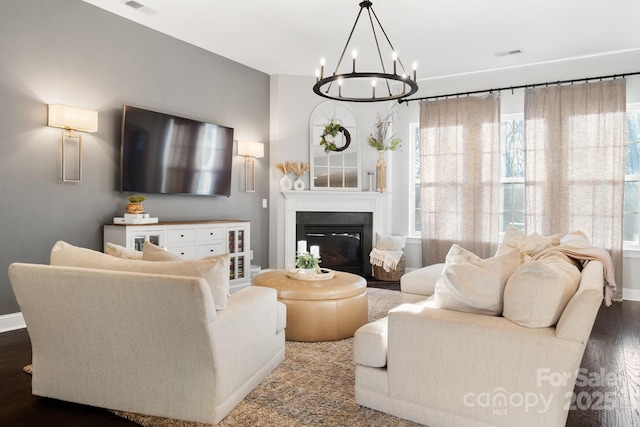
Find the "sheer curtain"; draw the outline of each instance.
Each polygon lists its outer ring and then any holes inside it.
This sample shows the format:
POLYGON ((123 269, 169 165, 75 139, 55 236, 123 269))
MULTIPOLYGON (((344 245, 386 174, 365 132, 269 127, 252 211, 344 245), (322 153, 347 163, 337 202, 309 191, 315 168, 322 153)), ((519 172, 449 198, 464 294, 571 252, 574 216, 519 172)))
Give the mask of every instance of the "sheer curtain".
POLYGON ((428 265, 443 261, 451 245, 455 243, 484 258, 494 255, 498 243, 500 164, 500 99, 497 93, 481 97, 469 97, 420 102, 420 150, 421 172, 420 184, 423 264, 428 265))
POLYGON ((525 91, 525 154, 526 158, 525 181, 525 225, 528 233, 535 232, 545 235, 581 230, 586 233, 595 246, 600 246, 610 251, 616 272, 617 289, 612 298, 622 299, 622 264, 625 161, 626 152, 625 137, 626 80, 620 79, 611 81, 532 89, 525 91))

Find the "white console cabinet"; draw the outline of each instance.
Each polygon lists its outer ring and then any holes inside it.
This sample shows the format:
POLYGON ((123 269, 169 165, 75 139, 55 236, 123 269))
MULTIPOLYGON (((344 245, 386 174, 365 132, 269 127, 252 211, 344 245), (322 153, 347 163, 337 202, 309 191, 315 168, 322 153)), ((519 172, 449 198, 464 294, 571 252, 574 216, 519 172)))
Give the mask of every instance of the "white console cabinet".
POLYGON ((151 224, 110 224, 104 225, 104 243, 109 242, 137 250, 142 251, 144 243, 147 240, 157 245, 165 247, 171 252, 185 259, 197 259, 202 257, 227 253, 230 255, 230 281, 231 293, 250 285, 250 263, 251 259, 250 240, 250 221, 235 221, 209 220, 207 221, 182 221, 162 222, 151 224))

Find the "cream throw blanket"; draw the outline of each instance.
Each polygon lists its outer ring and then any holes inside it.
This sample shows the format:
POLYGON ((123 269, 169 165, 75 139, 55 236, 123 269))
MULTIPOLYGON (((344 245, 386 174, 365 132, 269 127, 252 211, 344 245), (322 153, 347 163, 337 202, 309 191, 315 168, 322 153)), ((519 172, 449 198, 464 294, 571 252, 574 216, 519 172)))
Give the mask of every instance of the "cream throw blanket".
POLYGON ((388 272, 393 269, 394 271, 403 254, 403 251, 393 251, 381 250, 373 248, 370 254, 370 261, 372 265, 377 266, 382 266, 385 271, 388 272))
POLYGON ((564 245, 551 247, 540 252, 533 257, 532 260, 539 260, 551 254, 558 253, 564 254, 568 257, 584 261, 593 260, 597 260, 603 263, 604 283, 604 297, 606 306, 610 306, 612 302, 612 294, 616 287, 613 263, 612 259, 608 251, 602 248, 596 247, 587 247, 583 248, 564 245))

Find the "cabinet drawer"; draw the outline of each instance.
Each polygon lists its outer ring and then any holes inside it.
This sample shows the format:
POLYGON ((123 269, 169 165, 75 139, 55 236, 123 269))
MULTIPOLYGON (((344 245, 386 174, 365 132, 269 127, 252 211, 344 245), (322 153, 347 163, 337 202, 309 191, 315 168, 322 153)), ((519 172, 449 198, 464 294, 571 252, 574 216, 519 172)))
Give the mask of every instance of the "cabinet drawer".
POLYGON ((198 230, 198 242, 206 242, 222 240, 224 235, 224 231, 222 227, 213 227, 209 228, 203 228, 198 230))
POLYGON ((196 259, 196 250, 195 246, 186 246, 182 247, 178 246, 173 247, 169 246, 167 248, 168 251, 185 259, 196 259))
POLYGON ((209 256, 220 255, 226 253, 226 249, 224 243, 217 243, 219 244, 200 245, 198 248, 198 258, 209 256))
POLYGON ((195 242, 195 235, 196 237, 195 229, 180 229, 174 230, 168 229, 166 239, 166 244, 169 245, 173 243, 190 242, 195 242))

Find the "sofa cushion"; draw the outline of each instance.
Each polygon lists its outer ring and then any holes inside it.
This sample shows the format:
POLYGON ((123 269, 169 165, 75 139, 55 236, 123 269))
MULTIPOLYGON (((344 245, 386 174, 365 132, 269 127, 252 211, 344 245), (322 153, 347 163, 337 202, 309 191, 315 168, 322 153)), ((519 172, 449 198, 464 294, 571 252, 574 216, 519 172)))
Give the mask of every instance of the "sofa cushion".
POLYGON ((547 248, 553 246, 557 246, 560 242, 561 235, 555 235, 547 237, 542 236, 537 233, 526 235, 512 225, 509 225, 506 231, 502 241, 496 253, 496 256, 501 255, 513 249, 519 249, 525 256, 526 260, 547 248))
POLYGON ((229 254, 197 260, 154 262, 142 260, 122 259, 89 249, 77 247, 59 240, 52 248, 50 261, 51 265, 91 268, 107 270, 137 272, 142 273, 197 277, 204 278, 210 286, 216 309, 221 310, 225 308, 229 291, 229 254))
POLYGON ((401 276, 400 283, 401 291, 405 293, 428 296, 434 293, 436 283, 440 277, 445 266, 445 263, 438 263, 411 271, 401 276))
POLYGON ((406 238, 403 236, 395 236, 378 233, 376 233, 376 239, 375 248, 379 250, 396 251, 401 251, 404 249, 406 242, 406 238))
POLYGON ((538 328, 548 327, 556 324, 566 305, 577 290, 581 275, 578 269, 566 257, 553 255, 545 257, 541 260, 528 262, 519 267, 509 279, 505 288, 503 316, 513 322, 522 326, 538 328))
POLYGON ((127 248, 123 246, 108 242, 105 243, 104 251, 106 254, 120 258, 129 259, 134 259, 141 260, 143 255, 142 252, 132 249, 127 248))
POLYGON ((148 261, 182 261, 183 259, 164 248, 154 244, 148 241, 145 241, 143 247, 143 254, 142 259, 148 261))
POLYGON ((457 264, 469 262, 474 262, 479 261, 482 259, 475 254, 463 248, 456 244, 451 246, 451 247, 446 256, 445 260, 445 264, 457 264))
POLYGON ((520 252, 517 248, 502 255, 468 263, 447 265, 435 287, 435 305, 440 308, 465 312, 489 315, 501 315, 503 307, 503 292, 508 279, 511 275, 520 265, 520 252))

